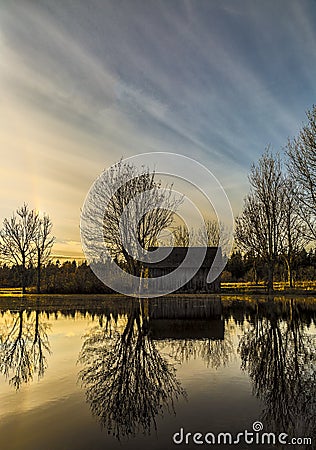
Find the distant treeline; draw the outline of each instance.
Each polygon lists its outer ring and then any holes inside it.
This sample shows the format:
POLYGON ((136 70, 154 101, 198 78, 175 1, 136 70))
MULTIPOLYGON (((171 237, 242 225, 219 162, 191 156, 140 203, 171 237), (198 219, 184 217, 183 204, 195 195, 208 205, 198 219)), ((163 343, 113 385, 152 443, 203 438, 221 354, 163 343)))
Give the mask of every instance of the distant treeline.
MULTIPOLYGON (((240 251, 234 251, 229 259, 221 278, 223 282, 252 282, 257 283, 268 280, 268 269, 265 260, 254 256, 251 253, 243 255, 240 251)), ((316 279, 316 249, 311 249, 308 251, 303 248, 295 257, 293 264, 293 281, 294 287, 296 281, 308 281, 316 279)), ((275 274, 274 281, 279 282, 289 282, 288 277, 288 268, 285 260, 281 256, 277 261, 275 269, 275 274)))
MULTIPOLYGON (((86 262, 78 264, 76 261, 67 261, 61 264, 58 259, 55 263, 51 262, 41 267, 41 292, 46 293, 112 293, 112 290, 103 284, 94 274, 86 262)), ((7 266, 5 263, 0 269, 0 286, 8 288, 16 288, 21 286, 21 266, 7 266)), ((36 267, 31 266, 26 269, 25 277, 26 287, 30 291, 34 290, 37 282, 37 271, 36 267)))
MULTIPOLYGON (((86 262, 78 263, 75 260, 62 263, 58 260, 55 262, 50 262, 42 267, 41 288, 41 292, 46 293, 78 293, 82 294, 95 293, 112 293, 113 291, 102 283, 95 275, 86 262)), ((257 282, 266 281, 268 276, 267 269, 265 262, 250 255, 243 255, 238 250, 231 255, 228 261, 226 268, 222 275, 222 281, 227 282, 257 282)), ((294 281, 316 280, 316 249, 310 249, 309 251, 303 250, 297 255, 293 265, 293 275, 294 281)), ((17 266, 9 266, 5 264, 0 267, 0 286, 4 288, 17 288, 21 286, 21 267, 17 266)), ((35 291, 37 280, 37 271, 36 267, 31 266, 26 269, 25 280, 29 292, 35 291)), ((287 282, 288 273, 286 264, 281 258, 276 265, 275 277, 275 281, 283 282, 287 282)))

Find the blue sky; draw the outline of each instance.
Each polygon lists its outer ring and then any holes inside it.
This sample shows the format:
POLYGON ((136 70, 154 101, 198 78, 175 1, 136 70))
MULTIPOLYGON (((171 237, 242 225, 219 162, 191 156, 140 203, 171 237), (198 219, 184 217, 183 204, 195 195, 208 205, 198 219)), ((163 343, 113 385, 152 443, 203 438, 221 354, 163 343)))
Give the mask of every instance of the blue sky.
POLYGON ((190 156, 205 164, 218 178, 229 196, 235 214, 240 213, 243 198, 248 189, 247 176, 251 163, 259 158, 269 143, 275 151, 282 150, 288 139, 296 134, 305 119, 305 111, 316 102, 316 1, 248 1, 156 0, 72 1, 68 0, 8 1, 2 0, 0 20, 0 86, 1 194, 0 220, 9 215, 25 201, 31 206, 47 212, 52 218, 57 239, 54 253, 71 257, 80 254, 79 231, 80 209, 90 185, 103 169, 123 157, 145 152, 168 151, 190 156))

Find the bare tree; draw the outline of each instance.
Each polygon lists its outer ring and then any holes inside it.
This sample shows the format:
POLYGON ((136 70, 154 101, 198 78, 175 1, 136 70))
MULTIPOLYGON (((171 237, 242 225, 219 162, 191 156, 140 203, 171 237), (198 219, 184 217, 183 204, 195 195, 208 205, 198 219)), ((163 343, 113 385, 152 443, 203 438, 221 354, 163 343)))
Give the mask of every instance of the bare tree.
POLYGON ((0 232, 0 255, 2 259, 8 263, 20 267, 21 273, 21 280, 22 292, 26 293, 26 272, 27 266, 34 263, 37 264, 37 290, 40 291, 40 284, 41 266, 48 260, 55 238, 51 236, 52 224, 49 216, 45 215, 42 218, 37 211, 29 208, 25 203, 21 208, 17 209, 16 214, 14 212, 10 219, 4 219, 2 230, 0 232))
MULTIPOLYGON (((187 247, 191 244, 192 246, 192 243, 190 243, 190 237, 188 229, 185 225, 179 225, 173 229, 173 240, 174 246, 183 247, 187 247)), ((191 235, 193 235, 193 232, 191 232, 191 235)))
POLYGON ((308 231, 306 223, 301 216, 300 211, 300 207, 297 192, 297 187, 293 180, 289 178, 285 179, 283 212, 284 216, 284 225, 283 234, 284 236, 282 244, 282 250, 281 254, 285 262, 287 268, 289 287, 293 288, 293 265, 296 257, 304 248, 308 241, 307 237, 308 231))
POLYGON ((48 335, 49 325, 41 316, 39 310, 28 312, 22 310, 17 313, 10 313, 9 320, 0 327, 0 372, 9 380, 9 384, 14 386, 17 391, 24 382, 26 384, 33 380, 36 373, 39 379, 43 377, 47 366, 47 360, 46 356, 51 353, 48 335))
POLYGON ((144 167, 139 168, 131 163, 120 161, 110 171, 105 171, 99 179, 99 183, 92 204, 85 209, 82 215, 83 221, 88 220, 92 217, 102 217, 102 223, 94 226, 102 226, 103 232, 103 243, 94 238, 93 230, 81 230, 87 234, 86 239, 93 243, 96 259, 99 259, 104 249, 104 243, 113 260, 119 263, 130 273, 134 275, 141 275, 142 267, 139 258, 143 249, 147 250, 156 245, 163 230, 171 226, 174 216, 174 212, 183 200, 173 194, 172 185, 163 187, 161 181, 157 181, 155 173, 144 167))
POLYGON ((308 226, 310 239, 316 239, 316 105, 311 109, 306 112, 308 123, 304 125, 296 138, 289 140, 287 145, 288 167, 290 173, 292 177, 296 182, 298 187, 297 194, 299 199, 300 205, 301 216, 308 226))
MULTIPOLYGON (((312 436, 315 431, 314 423, 315 417, 315 337, 304 330, 301 317, 301 313, 295 301, 291 300, 283 305, 282 313, 287 315, 286 320, 281 321, 276 306, 269 306, 268 313, 263 317, 258 314, 253 323, 241 338, 239 346, 243 370, 247 370, 253 385, 253 393, 263 401, 263 421, 269 426, 269 431, 286 430, 293 435, 299 435, 312 436)), ((258 313, 267 306, 258 304, 258 313)))
POLYGON ((235 236, 238 246, 243 250, 247 252, 253 252, 257 257, 261 257, 267 265, 268 273, 268 281, 267 286, 269 292, 273 290, 273 282, 275 265, 282 249, 282 245, 284 221, 283 206, 284 208, 284 177, 282 173, 281 164, 279 155, 273 156, 268 148, 259 161, 258 165, 253 165, 249 176, 249 180, 251 185, 250 194, 245 198, 243 212, 236 220, 236 229, 235 236))
POLYGON ((170 348, 170 354, 175 361, 179 361, 182 364, 193 359, 201 358, 207 367, 218 369, 227 366, 234 356, 234 348, 231 336, 225 336, 224 340, 208 338, 200 339, 193 339, 185 338, 180 340, 178 339, 172 339, 164 341, 163 344, 169 348, 170 348))
POLYGON ((36 251, 37 269, 37 293, 40 293, 41 287, 41 273, 42 265, 46 263, 49 259, 51 252, 52 247, 56 238, 51 235, 52 229, 52 223, 48 215, 44 214, 42 218, 38 217, 37 226, 36 232, 34 238, 34 243, 36 251))
MULTIPOLYGON (((214 247, 218 247, 221 241, 222 249, 222 256, 227 262, 229 255, 227 255, 225 249, 229 248, 230 234, 226 225, 220 221, 212 219, 205 220, 206 241, 208 246, 214 247)), ((205 242, 204 235, 204 230, 198 229, 196 232, 196 241, 197 245, 203 245, 203 242, 205 242)))
POLYGON ((174 243, 177 246, 185 247, 192 246, 204 246, 206 241, 208 246, 219 246, 221 236, 224 247, 229 238, 228 233, 223 223, 219 223, 217 220, 207 219, 204 223, 205 229, 200 228, 196 229, 190 229, 190 233, 186 225, 179 225, 173 229, 174 243), (192 238, 190 242, 190 234, 192 238), (206 233, 206 239, 204 238, 206 233))
MULTIPOLYGON (((109 318, 104 326, 92 329, 86 337, 79 356, 79 361, 83 366, 79 374, 79 379, 86 392, 86 397, 93 414, 99 421, 101 425, 119 439, 123 437, 135 436, 138 431, 149 435, 152 429, 156 429, 157 417, 162 416, 167 411, 175 413, 175 401, 187 395, 177 378, 175 367, 158 350, 148 331, 148 320, 142 314, 139 308, 133 309, 126 316, 123 330, 113 323, 113 319, 109 318)), ((120 319, 121 326, 124 319, 120 319)))
MULTIPOLYGON (((210 219, 205 222, 206 233, 207 235, 207 242, 208 246, 218 246, 220 239, 221 233, 225 232, 224 231, 224 225, 217 222, 219 221, 215 220, 210 220, 210 219)), ((201 230, 197 230, 197 236, 198 242, 202 241, 203 234, 201 230)))
POLYGON ((0 251, 2 259, 9 263, 20 267, 21 271, 21 278, 22 292, 26 293, 26 267, 31 262, 34 255, 34 239, 37 231, 38 223, 38 216, 34 210, 30 210, 25 203, 21 208, 17 209, 16 214, 13 214, 10 219, 4 219, 3 227, 0 233, 0 251))

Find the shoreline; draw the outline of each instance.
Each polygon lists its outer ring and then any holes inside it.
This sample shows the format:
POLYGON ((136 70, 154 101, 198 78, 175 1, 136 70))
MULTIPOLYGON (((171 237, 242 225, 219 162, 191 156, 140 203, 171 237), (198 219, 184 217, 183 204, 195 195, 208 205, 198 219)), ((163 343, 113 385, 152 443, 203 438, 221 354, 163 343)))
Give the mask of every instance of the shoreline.
MULTIPOLYGON (((268 299, 279 297, 290 298, 294 296, 302 298, 306 297, 311 298, 316 297, 316 290, 310 290, 294 289, 290 291, 288 290, 275 290, 270 293, 264 291, 252 290, 224 289, 219 292, 211 293, 174 293, 166 295, 157 295, 157 297, 144 297, 144 299, 164 298, 168 299, 177 298, 199 298, 203 299, 210 298, 233 298, 240 297, 243 299, 250 297, 253 299, 257 298, 268 299)), ((75 300, 79 298, 82 300, 90 300, 97 301, 108 300, 132 300, 137 301, 138 297, 127 296, 116 293, 107 294, 107 293, 53 293, 40 293, 28 292, 24 294, 20 292, 12 291, 5 292, 0 289, 0 299, 22 299, 34 301, 38 300, 53 299, 57 300, 60 299, 75 300)))

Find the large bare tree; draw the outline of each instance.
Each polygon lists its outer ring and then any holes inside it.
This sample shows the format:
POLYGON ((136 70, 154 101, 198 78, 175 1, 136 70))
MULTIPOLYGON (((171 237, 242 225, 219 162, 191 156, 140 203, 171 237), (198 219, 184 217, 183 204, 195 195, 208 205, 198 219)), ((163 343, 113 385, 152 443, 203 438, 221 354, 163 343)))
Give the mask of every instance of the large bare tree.
POLYGON ((100 260, 100 255, 104 254, 104 244, 113 259, 130 273, 139 276, 142 272, 142 266, 141 262, 142 250, 146 250, 157 245, 161 232, 172 225, 174 214, 182 199, 175 195, 172 189, 172 185, 163 187, 161 181, 156 180, 156 174, 145 167, 137 167, 131 163, 122 160, 109 170, 105 171, 100 178, 92 201, 85 209, 82 214, 82 220, 91 222, 91 218, 102 217, 102 223, 95 223, 96 228, 102 226, 103 236, 103 242, 94 236, 93 227, 82 227, 82 231, 93 248, 96 260, 100 260))
POLYGON ((25 204, 15 211, 10 219, 4 219, 3 226, 0 232, 0 258, 10 264, 15 265, 20 268, 21 274, 21 280, 22 292, 26 293, 26 270, 29 265, 33 264, 37 264, 38 279, 37 284, 38 292, 40 289, 40 280, 41 266, 49 257, 54 240, 54 237, 51 236, 52 224, 49 216, 45 215, 42 218, 37 211, 28 207, 29 206, 25 204))
POLYGON ((289 141, 287 145, 288 167, 290 173, 292 177, 296 182, 298 187, 297 195, 300 202, 301 216, 305 221, 309 230, 309 236, 311 240, 316 240, 316 104, 313 108, 306 113, 308 121, 302 128, 297 137, 289 141))
POLYGON ((265 261, 268 271, 268 281, 267 286, 269 292, 273 290, 273 282, 275 265, 281 253, 283 240, 284 218, 283 210, 285 199, 285 182, 279 155, 274 156, 268 148, 260 159, 257 165, 253 164, 251 170, 249 177, 251 187, 249 195, 246 196, 242 213, 236 220, 236 229, 235 236, 238 246, 243 250, 247 252, 251 252, 256 256, 261 258, 265 261))
POLYGON ((35 249, 33 244, 38 225, 38 216, 34 210, 30 210, 25 203, 21 208, 17 209, 16 214, 14 213, 10 219, 4 219, 3 227, 0 233, 0 248, 1 258, 10 264, 13 264, 21 268, 21 280, 22 292, 26 293, 26 267, 31 262, 35 252, 35 249))

